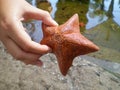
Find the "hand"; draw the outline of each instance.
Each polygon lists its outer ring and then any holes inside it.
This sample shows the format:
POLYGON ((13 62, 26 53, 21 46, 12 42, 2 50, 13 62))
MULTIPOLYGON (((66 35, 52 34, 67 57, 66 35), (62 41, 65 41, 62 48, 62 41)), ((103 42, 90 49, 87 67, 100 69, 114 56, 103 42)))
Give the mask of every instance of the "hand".
POLYGON ((39 57, 43 54, 50 52, 51 50, 48 46, 44 45, 40 45, 40 44, 35 42, 31 40, 30 36, 25 32, 25 28, 23 26, 21 21, 31 19, 42 20, 43 22, 44 23, 50 26, 56 26, 57 24, 51 17, 49 13, 46 11, 39 9, 36 8, 32 6, 24 0, 0 0, 0 39, 3 43, 7 49, 9 53, 17 59, 18 59, 22 61, 27 64, 40 65, 41 65, 41 60, 40 62, 39 57))

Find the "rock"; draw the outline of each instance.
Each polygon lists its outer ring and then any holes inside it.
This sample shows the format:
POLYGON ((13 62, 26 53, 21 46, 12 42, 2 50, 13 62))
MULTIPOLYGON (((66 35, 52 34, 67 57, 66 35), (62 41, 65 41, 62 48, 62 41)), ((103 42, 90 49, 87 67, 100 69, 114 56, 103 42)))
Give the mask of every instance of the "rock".
POLYGON ((60 74, 58 66, 56 60, 57 62, 55 55, 51 54, 47 54, 41 57, 41 59, 44 63, 45 64, 41 67, 34 66, 30 65, 26 65, 23 63, 14 59, 14 58, 7 53, 6 54, 6 50, 4 50, 2 45, 0 43, 0 90, 120 90, 120 79, 114 76, 113 74, 106 71, 100 67, 80 57, 76 57, 73 63, 73 65, 70 69, 66 77, 65 77, 60 74))

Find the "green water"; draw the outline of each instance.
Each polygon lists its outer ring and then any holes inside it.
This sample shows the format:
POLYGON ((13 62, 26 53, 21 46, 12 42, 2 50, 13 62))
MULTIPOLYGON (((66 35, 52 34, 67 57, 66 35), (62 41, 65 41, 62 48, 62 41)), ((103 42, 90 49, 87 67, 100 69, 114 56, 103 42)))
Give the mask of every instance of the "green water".
MULTIPOLYGON (((97 52, 89 54, 88 55, 95 57, 100 59, 107 60, 115 62, 119 62, 120 64, 120 0, 60 0, 56 3, 56 7, 52 7, 54 11, 54 8, 57 8, 57 10, 54 15, 54 19, 60 24, 61 24, 68 20, 73 14, 78 13, 80 22, 84 23, 85 25, 85 27, 81 27, 81 33, 96 44, 100 47, 100 50, 97 52)), ((52 0, 51 1, 52 3, 52 0)))

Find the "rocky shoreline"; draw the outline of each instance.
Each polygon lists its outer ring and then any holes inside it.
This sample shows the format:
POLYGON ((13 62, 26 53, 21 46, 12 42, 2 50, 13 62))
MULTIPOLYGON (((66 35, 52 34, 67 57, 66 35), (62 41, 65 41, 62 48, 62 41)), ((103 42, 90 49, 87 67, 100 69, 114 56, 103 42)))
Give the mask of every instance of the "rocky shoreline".
MULTIPOLYGON (((88 58, 76 57, 74 61, 73 65, 70 69, 66 77, 62 76, 60 72, 57 64, 56 57, 52 54, 47 54, 43 56, 40 58, 44 63, 45 64, 41 67, 34 66, 30 65, 26 65, 23 63, 14 59, 14 58, 4 51, 3 47, 0 43, 0 90, 120 90, 120 79, 107 71, 98 66, 99 65, 93 64, 94 63, 88 61, 88 58)), ((92 60, 92 58, 89 58, 90 59, 92 60)))
POLYGON ((116 75, 118 75, 116 76, 120 78, 120 63, 112 62, 108 60, 103 60, 89 56, 82 56, 80 57, 95 64, 110 72, 116 75))

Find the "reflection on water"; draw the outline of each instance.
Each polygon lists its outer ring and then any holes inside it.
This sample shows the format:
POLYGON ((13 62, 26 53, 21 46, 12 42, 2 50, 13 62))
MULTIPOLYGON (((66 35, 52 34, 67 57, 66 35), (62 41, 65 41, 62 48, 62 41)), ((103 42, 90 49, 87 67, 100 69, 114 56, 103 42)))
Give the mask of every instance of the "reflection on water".
POLYGON ((32 21, 27 23, 23 23, 23 25, 27 28, 27 32, 30 36, 32 40, 38 42, 39 43, 43 37, 43 35, 41 27, 41 21, 38 21, 34 20, 32 21))
POLYGON ((113 6, 114 10, 113 8, 113 14, 114 18, 113 18, 116 23, 120 26, 120 0, 114 0, 114 8, 113 6))
MULTIPOLYGON (((111 13, 113 15, 113 19, 118 25, 120 25, 120 20, 119 19, 120 19, 120 3, 119 4, 120 0, 103 0, 103 3, 101 4, 100 2, 99 5, 97 7, 92 7, 95 6, 97 4, 97 2, 95 2, 95 0, 90 0, 90 4, 89 4, 89 11, 88 12, 90 11, 90 12, 95 12, 96 10, 100 10, 101 9, 101 6, 103 6, 103 11, 105 11, 106 13, 111 13), (100 6, 100 5, 102 5, 100 6)), ((104 17, 106 17, 105 15, 104 17)), ((97 15, 98 16, 98 15, 97 15)), ((96 18, 97 19, 97 18, 96 18)), ((106 20, 107 20, 107 19, 106 20)), ((92 21, 91 21, 92 22, 92 21)), ((99 22, 99 21, 98 22, 99 22)), ((101 23, 101 22, 100 23, 101 23)), ((98 24, 99 24, 99 23, 98 24)))
POLYGON ((108 19, 108 17, 103 13, 101 13, 97 15, 96 15, 95 11, 96 12, 101 10, 101 5, 96 3, 96 2, 93 1, 95 0, 90 0, 88 12, 87 12, 86 16, 88 20, 87 24, 86 25, 86 29, 90 29, 90 28, 94 27, 99 24, 102 23, 108 19))
POLYGON ((36 0, 25 0, 27 1, 35 7, 36 7, 36 0))
MULTIPOLYGON (((23 25, 27 28, 27 32, 30 36, 32 39, 33 40, 39 43, 43 37, 42 29, 41 28, 41 21, 33 20, 28 22, 23 22, 23 25)), ((32 6, 37 7, 36 4, 38 0, 27 0, 32 6)))
POLYGON ((52 10, 51 15, 54 19, 55 17, 55 13, 57 9, 57 5, 56 7, 58 0, 49 0, 50 4, 51 2, 52 10))

